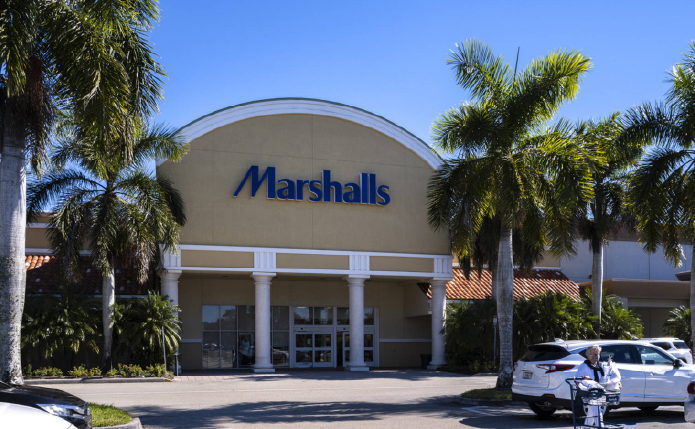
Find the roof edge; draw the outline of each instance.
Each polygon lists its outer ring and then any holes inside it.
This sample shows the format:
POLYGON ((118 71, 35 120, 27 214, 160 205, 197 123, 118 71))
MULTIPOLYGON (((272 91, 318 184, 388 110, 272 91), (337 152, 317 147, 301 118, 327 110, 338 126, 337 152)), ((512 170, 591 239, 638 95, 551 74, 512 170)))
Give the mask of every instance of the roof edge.
MULTIPOLYGON (((312 114, 335 117, 357 123, 371 128, 396 140, 415 153, 436 170, 443 161, 441 156, 429 145, 406 129, 383 117, 361 108, 332 101, 312 98, 294 97, 283 97, 257 100, 234 105, 219 109, 198 118, 181 127, 177 131, 185 136, 190 141, 216 128, 252 117, 285 114, 312 114)), ((156 163, 157 167, 167 160, 165 160, 159 159, 156 163)))

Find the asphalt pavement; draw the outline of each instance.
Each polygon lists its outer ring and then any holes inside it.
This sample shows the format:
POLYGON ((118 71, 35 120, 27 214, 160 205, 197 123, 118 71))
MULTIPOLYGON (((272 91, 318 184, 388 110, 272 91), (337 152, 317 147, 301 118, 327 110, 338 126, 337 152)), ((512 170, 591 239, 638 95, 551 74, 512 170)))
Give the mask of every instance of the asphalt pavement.
MULTIPOLYGON (((413 370, 377 370, 366 373, 335 371, 288 370, 274 374, 225 373, 225 377, 200 377, 168 383, 74 384, 55 386, 92 402, 116 405, 139 417, 146 429, 283 427, 294 428, 369 428, 402 429, 446 428, 572 428, 571 413, 559 412, 548 420, 538 420, 528 408, 521 406, 491 407, 460 405, 453 398, 465 390, 495 385, 495 377, 472 377, 448 373, 413 370)), ((620 409, 610 413, 609 421, 636 428, 695 429, 693 425, 683 421, 683 407, 667 407, 647 415, 636 409, 620 409)))

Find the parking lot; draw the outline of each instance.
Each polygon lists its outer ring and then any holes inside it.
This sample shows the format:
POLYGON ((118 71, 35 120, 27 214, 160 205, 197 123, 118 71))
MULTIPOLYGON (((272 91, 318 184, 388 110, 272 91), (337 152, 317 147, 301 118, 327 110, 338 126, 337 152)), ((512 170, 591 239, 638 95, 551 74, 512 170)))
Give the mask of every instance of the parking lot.
MULTIPOLYGON (((243 428, 273 426, 304 428, 313 427, 420 429, 431 427, 443 428, 572 428, 571 413, 560 412, 548 420, 538 420, 528 408, 517 406, 495 407, 465 406, 453 401, 455 396, 466 390, 494 385, 495 377, 469 377, 447 373, 436 373, 416 370, 402 371, 381 370, 363 373, 315 371, 289 371, 266 375, 238 374, 206 374, 167 383, 70 384, 45 387, 58 387, 92 402, 113 404, 139 416, 146 428, 243 428)), ((610 421, 638 428, 692 428, 691 424, 684 422, 682 407, 668 407, 647 415, 636 409, 623 409, 611 412, 610 421)))

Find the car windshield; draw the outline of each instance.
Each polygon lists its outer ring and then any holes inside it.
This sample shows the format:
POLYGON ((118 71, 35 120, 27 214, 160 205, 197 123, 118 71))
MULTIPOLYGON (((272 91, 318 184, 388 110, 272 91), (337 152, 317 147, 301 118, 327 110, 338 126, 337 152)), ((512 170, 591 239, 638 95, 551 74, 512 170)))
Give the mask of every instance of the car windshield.
POLYGON ((684 341, 676 341, 675 340, 674 345, 677 349, 689 349, 689 348, 684 341))

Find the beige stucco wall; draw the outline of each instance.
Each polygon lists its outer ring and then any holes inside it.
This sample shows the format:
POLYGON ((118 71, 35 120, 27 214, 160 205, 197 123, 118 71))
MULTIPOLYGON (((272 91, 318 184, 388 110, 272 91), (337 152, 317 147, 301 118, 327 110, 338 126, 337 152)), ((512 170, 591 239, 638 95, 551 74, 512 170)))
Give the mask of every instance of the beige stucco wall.
POLYGON ((413 253, 448 254, 446 233, 434 233, 427 224, 427 185, 433 171, 428 164, 400 143, 372 129, 337 118, 312 115, 276 115, 248 119, 218 128, 192 141, 190 151, 179 164, 168 161, 157 167, 158 174, 169 177, 185 199, 188 222, 182 231, 181 242, 187 244, 350 250, 413 253), (331 178, 342 183, 352 182, 359 183, 360 173, 376 173, 377 185, 389 185, 390 204, 384 207, 371 205, 309 202, 307 191, 304 201, 267 200, 263 184, 255 198, 250 197, 250 182, 236 198, 232 196, 251 165, 258 165, 262 173, 268 165, 276 168, 277 178, 319 180, 323 169, 331 170, 331 178))
POLYGON ((45 249, 51 247, 48 239, 46 235, 46 228, 26 228, 26 236, 25 248, 32 248, 45 249))
POLYGON ((254 266, 254 254, 250 252, 231 252, 211 251, 189 250, 181 250, 181 265, 185 267, 214 267, 237 268, 246 268, 254 266))
POLYGON ((294 254, 283 254, 279 253, 276 257, 276 264, 277 268, 317 269, 338 269, 345 270, 349 269, 349 257, 346 255, 316 255, 294 254))
MULTIPOLYGON (((184 339, 202 339, 202 305, 254 305, 254 286, 252 279, 216 279, 189 275, 179 280, 179 304, 182 310, 180 314, 183 324, 182 337, 184 339)), ((365 306, 379 308, 379 339, 429 339, 431 335, 430 317, 406 317, 404 310, 405 291, 417 287, 414 283, 382 282, 369 280, 365 284, 365 306)), ((337 280, 276 280, 271 284, 271 305, 312 306, 326 306, 349 307, 349 290, 346 282, 337 280)), ((419 343, 385 343, 380 345, 380 367, 414 366, 419 365, 419 353, 429 353, 432 344, 428 342, 423 345, 419 343)), ((200 369, 202 365, 201 343, 185 343, 182 347, 182 364, 185 369, 200 369), (184 355, 193 353, 193 357, 184 355)))

